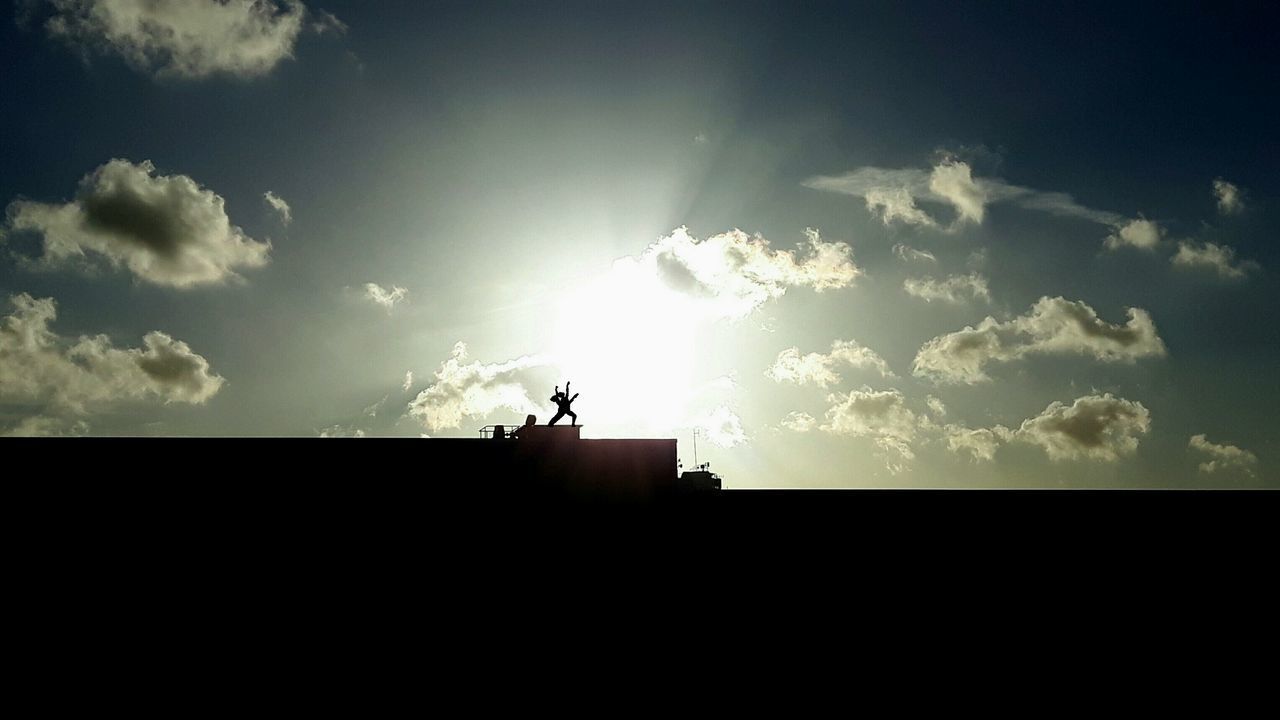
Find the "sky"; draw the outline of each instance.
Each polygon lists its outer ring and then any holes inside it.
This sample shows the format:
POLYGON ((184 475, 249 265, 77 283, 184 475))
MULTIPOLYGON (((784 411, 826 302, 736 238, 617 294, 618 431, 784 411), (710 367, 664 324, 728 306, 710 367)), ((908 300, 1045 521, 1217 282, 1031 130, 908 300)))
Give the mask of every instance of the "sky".
POLYGON ((17 0, 0 21, 0 435, 477 437, 479 427, 553 415, 552 389, 571 380, 584 437, 677 437, 683 467, 706 462, 731 487, 1278 487, 1277 407, 1280 403, 1279 172, 1276 15, 1260 3, 750 2, 432 2, 255 0, 17 0))

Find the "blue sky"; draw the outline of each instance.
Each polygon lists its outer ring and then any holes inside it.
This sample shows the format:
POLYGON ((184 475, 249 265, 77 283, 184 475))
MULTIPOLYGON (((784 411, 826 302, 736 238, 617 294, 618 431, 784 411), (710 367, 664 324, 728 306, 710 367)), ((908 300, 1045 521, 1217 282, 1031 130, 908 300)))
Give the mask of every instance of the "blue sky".
POLYGON ((0 200, 6 208, 0 255, 0 434, 472 436, 480 425, 551 415, 551 386, 572 379, 587 436, 676 436, 688 464, 692 437, 730 486, 1255 486, 1276 484, 1277 261, 1276 17, 1255 3, 621 3, 168 2, 44 0, 16 2, 0 27, 0 200))

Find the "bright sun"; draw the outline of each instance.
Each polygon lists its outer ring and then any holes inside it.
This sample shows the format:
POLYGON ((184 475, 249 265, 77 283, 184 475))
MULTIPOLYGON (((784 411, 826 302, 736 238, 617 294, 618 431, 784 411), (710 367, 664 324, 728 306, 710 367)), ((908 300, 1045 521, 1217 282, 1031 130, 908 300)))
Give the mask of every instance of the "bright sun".
POLYGON ((695 300, 669 289, 650 272, 645 272, 633 263, 620 260, 608 273, 571 293, 560 305, 552 352, 566 379, 573 382, 573 391, 584 393, 574 408, 595 431, 587 434, 625 433, 637 436, 668 435, 686 421, 686 406, 692 387, 698 307, 695 300))

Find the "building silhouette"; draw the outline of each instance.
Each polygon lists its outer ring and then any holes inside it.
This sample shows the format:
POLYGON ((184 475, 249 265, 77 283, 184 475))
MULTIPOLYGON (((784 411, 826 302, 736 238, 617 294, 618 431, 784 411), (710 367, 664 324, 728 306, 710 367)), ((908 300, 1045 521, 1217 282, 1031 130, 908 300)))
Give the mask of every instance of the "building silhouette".
POLYGON ((10 438, 0 444, 0 449, 14 457, 55 458, 60 477, 101 479, 108 468, 124 489, 133 481, 156 483, 174 493, 207 486, 210 496, 234 491, 250 505, 257 500, 281 503, 296 495, 300 504, 317 490, 349 487, 362 493, 381 484, 394 485, 397 493, 407 484, 428 497, 519 503, 538 499, 612 503, 659 501, 712 488, 704 477, 679 476, 676 439, 583 439, 578 425, 549 426, 528 424, 512 431, 500 426, 485 427, 478 438, 221 438, 144 437, 10 438))

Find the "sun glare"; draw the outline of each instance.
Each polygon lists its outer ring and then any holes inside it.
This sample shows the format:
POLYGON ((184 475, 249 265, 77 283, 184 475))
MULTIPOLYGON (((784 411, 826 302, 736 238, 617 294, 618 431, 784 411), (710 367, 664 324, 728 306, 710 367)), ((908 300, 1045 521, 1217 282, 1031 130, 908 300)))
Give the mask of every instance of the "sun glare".
POLYGON ((656 277, 628 261, 620 261, 606 274, 567 296, 559 308, 553 353, 566 379, 574 383, 573 391, 584 393, 578 409, 593 427, 584 432, 589 435, 626 433, 635 436, 668 435, 686 421, 686 404, 692 388, 697 312, 696 301, 664 286, 656 277))

